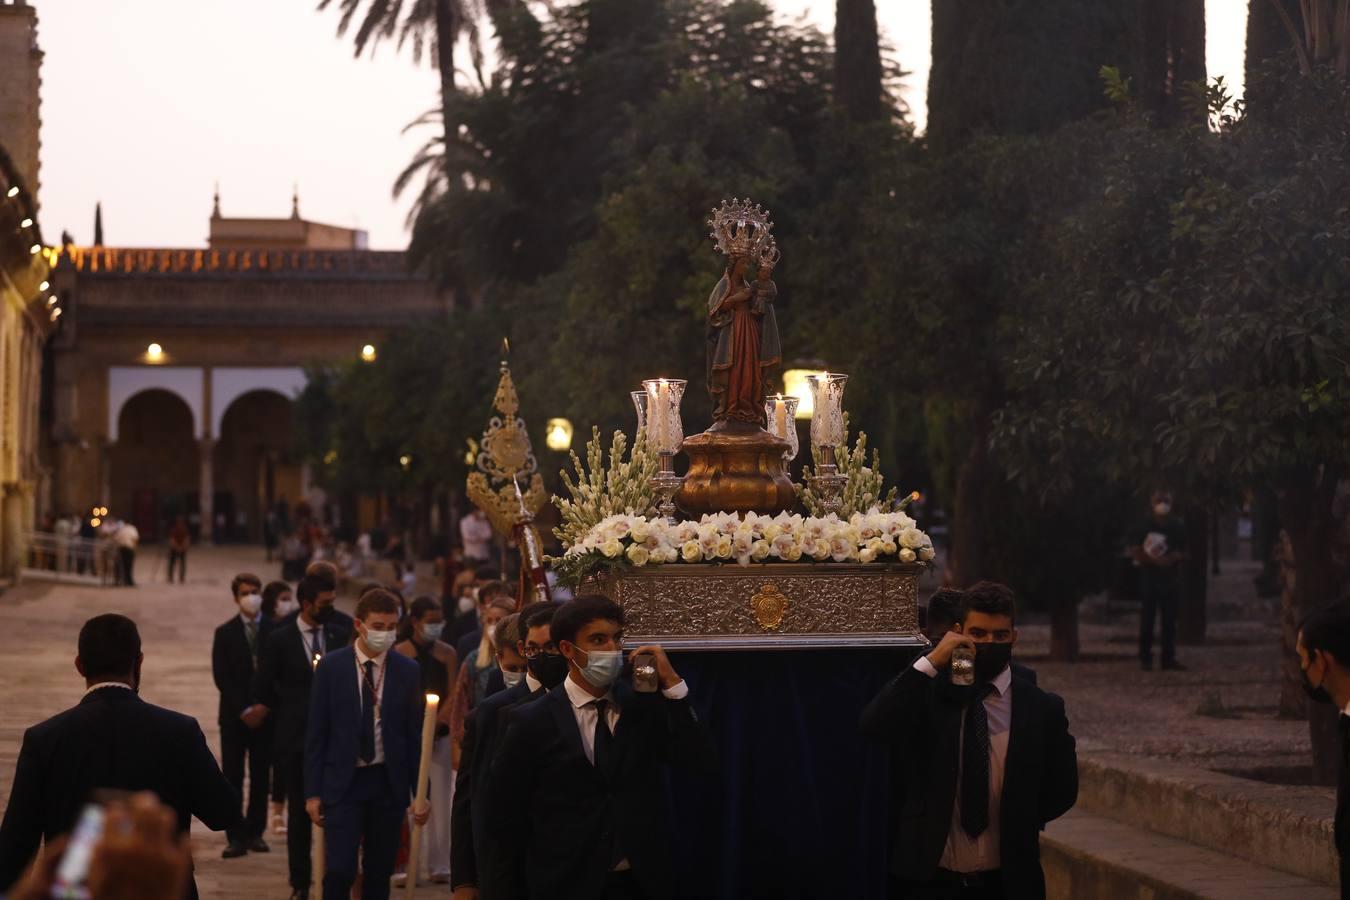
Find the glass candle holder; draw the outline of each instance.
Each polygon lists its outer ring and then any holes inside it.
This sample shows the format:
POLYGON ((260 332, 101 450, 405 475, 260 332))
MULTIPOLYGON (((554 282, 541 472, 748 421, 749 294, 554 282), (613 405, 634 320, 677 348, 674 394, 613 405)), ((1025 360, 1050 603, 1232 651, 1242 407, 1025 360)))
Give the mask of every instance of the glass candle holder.
POLYGON ((821 373, 807 378, 812 393, 813 409, 811 424, 811 441, 813 446, 842 446, 845 440, 842 396, 848 375, 836 373, 821 373))
POLYGON ((642 382, 647 396, 647 427, 648 443, 657 453, 678 453, 684 439, 680 412, 682 397, 688 381, 680 379, 649 379, 642 382))
POLYGON ((637 430, 640 432, 647 428, 647 423, 648 394, 645 390, 631 391, 632 400, 636 411, 637 419, 637 430))
POLYGON ((781 393, 766 397, 765 406, 766 419, 771 433, 789 443, 790 449, 784 453, 784 459, 789 462, 795 459, 799 451, 799 443, 795 419, 799 398, 781 393))

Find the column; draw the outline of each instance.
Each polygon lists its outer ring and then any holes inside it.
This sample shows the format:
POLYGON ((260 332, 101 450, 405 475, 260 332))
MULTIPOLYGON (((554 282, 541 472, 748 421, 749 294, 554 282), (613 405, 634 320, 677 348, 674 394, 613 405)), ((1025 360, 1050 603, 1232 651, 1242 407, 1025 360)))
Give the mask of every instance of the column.
POLYGON ((199 441, 200 454, 199 497, 199 510, 201 518, 200 531, 200 541, 204 543, 209 542, 213 533, 214 521, 213 501, 214 497, 213 472, 213 455, 215 440, 211 438, 204 438, 199 441))

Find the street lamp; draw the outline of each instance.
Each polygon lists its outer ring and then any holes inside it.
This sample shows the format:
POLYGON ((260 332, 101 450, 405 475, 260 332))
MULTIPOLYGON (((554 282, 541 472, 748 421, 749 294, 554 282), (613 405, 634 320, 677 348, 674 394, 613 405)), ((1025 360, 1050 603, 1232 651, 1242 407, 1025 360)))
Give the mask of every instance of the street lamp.
POLYGON ((371 344, 365 344, 361 350, 361 359, 367 363, 375 361, 377 354, 375 346, 371 344))
POLYGON ((810 376, 824 374, 820 371, 807 369, 790 369, 783 372, 784 393, 798 399, 795 416, 796 420, 808 420, 812 418, 814 408, 812 396, 808 380, 810 376))
POLYGON ((574 432, 573 424, 567 418, 552 418, 547 421, 546 428, 546 444, 549 449, 560 452, 571 449, 574 432))
POLYGON ((161 361, 164 354, 162 346, 158 343, 150 343, 147 348, 146 352, 146 356, 149 361, 153 363, 161 361))

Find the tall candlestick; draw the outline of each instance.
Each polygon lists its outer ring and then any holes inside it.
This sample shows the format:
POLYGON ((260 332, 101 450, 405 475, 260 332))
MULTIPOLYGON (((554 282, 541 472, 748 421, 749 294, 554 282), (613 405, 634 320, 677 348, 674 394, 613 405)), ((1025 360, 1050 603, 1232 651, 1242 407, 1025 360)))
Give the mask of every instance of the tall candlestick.
MULTIPOLYGON (((415 808, 418 801, 427 798, 429 783, 429 767, 431 758, 439 696, 429 692, 426 696, 426 704, 422 731, 421 754, 413 804, 415 808)), ((406 873, 406 897, 413 898, 418 874, 419 854, 423 825, 414 824, 411 835, 409 858, 406 873)), ((441 814, 449 816, 449 810, 443 810, 441 814)))
MULTIPOLYGON (((315 824, 312 829, 312 856, 311 865, 312 871, 311 878, 312 884, 317 886, 316 894, 321 896, 323 882, 326 869, 325 844, 325 833, 322 825, 315 824)), ((312 668, 316 670, 321 658, 321 654, 317 652, 313 655, 312 668)))

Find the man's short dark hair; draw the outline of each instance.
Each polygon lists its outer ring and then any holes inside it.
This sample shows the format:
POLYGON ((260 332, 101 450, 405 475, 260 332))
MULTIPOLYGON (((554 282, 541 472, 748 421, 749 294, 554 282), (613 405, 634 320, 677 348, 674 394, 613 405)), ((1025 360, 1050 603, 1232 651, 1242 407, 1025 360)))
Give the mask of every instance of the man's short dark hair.
POLYGON ((1303 646, 1308 653, 1319 650, 1332 656, 1341 666, 1350 668, 1350 605, 1342 603, 1310 613, 1299 626, 1299 632, 1303 646))
POLYGON ((332 589, 320 576, 306 575, 299 581, 296 591, 296 597, 303 607, 303 604, 316 602, 320 594, 332 589))
POLYGON ((118 677, 123 677, 131 675, 141 654, 141 641, 136 624, 128 617, 118 614, 104 614, 89 619, 82 627, 78 637, 78 653, 87 679, 118 677))
POLYGON ((425 595, 421 595, 414 599, 410 607, 409 614, 410 619, 419 621, 432 611, 440 611, 442 607, 440 602, 431 596, 425 595))
POLYGON ((1006 616, 1015 621, 1015 596, 1012 590, 1005 585, 996 582, 982 581, 964 590, 961 608, 960 620, 963 625, 968 614, 973 611, 993 615, 1006 616))
POLYGON ((927 609, 927 623, 930 628, 936 622, 951 626, 963 618, 962 612, 964 597, 964 592, 956 589, 943 587, 934 592, 929 601, 927 609))
POLYGON ((262 590, 262 582, 259 576, 251 573, 239 573, 232 579, 231 586, 232 595, 237 598, 239 594, 240 587, 246 584, 253 585, 260 593, 262 590))
POLYGON ((481 585, 478 594, 477 601, 480 606, 485 605, 496 596, 506 594, 507 590, 506 584, 501 581, 494 580, 481 585))
POLYGON ((400 608, 399 600, 388 591, 382 589, 369 592, 359 599, 355 612, 355 618, 364 622, 372 613, 397 613, 400 608))
POLYGON ((623 609, 608 598, 601 595, 582 595, 558 607, 551 624, 551 638, 557 644, 565 640, 574 643, 581 629, 597 620, 608 620, 622 627, 624 623, 623 609))
POLYGON ((530 630, 543 626, 550 626, 558 609, 558 604, 548 601, 539 601, 526 605, 520 612, 521 633, 520 640, 525 641, 530 630))
POLYGON ((335 564, 327 560, 317 560, 310 563, 305 570, 305 577, 317 577, 323 586, 320 591, 337 591, 338 570, 335 564))

